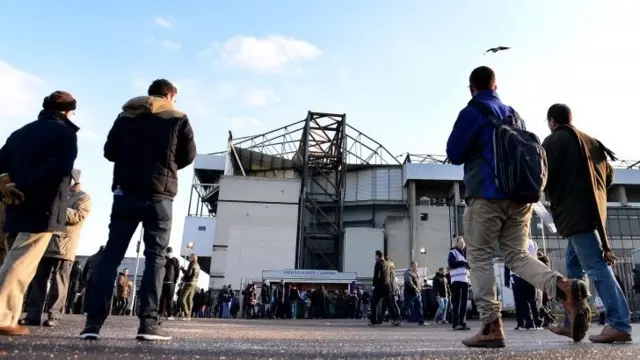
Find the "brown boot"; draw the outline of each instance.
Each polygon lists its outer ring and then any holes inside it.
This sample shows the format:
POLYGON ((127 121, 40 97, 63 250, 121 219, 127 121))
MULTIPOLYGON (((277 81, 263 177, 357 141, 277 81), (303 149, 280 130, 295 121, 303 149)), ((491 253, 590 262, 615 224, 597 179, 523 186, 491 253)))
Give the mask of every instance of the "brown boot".
POLYGON ((586 336, 589 326, 591 318, 590 310, 588 302, 589 294, 587 284, 581 280, 569 280, 562 277, 558 277, 557 282, 557 297, 562 303, 569 317, 571 336, 574 342, 579 342, 586 336))
POLYGON ((549 330, 553 333, 557 335, 572 338, 571 330, 566 328, 563 324, 557 325, 558 324, 553 324, 548 327, 549 330))
POLYGON ((462 341, 462 344, 468 347, 477 348, 502 348, 506 345, 505 341, 506 339, 503 330, 503 325, 501 319, 499 318, 491 323, 483 325, 481 329, 477 334, 462 341))
POLYGON ((606 325, 602 331, 600 335, 593 335, 589 336, 589 340, 594 343, 608 343, 606 344, 614 343, 618 343, 631 342, 632 340, 631 335, 627 333, 622 332, 615 329, 609 325, 606 325))
POLYGON ((16 326, 12 326, 0 327, 0 336, 24 336, 29 335, 30 331, 28 328, 18 325, 14 325, 16 326))

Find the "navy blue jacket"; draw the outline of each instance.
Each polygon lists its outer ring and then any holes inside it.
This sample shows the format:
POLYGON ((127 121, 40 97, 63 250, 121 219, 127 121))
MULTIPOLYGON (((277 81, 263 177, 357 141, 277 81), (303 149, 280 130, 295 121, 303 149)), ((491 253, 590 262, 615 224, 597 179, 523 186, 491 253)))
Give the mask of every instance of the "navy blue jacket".
MULTIPOLYGON (((447 155, 450 162, 455 165, 464 165, 465 198, 480 198, 496 200, 506 199, 505 194, 496 186, 493 141, 493 131, 495 127, 490 120, 474 107, 468 105, 460 111, 447 143, 447 155)), ((493 110, 497 118, 503 118, 513 113, 513 109, 503 104, 496 92, 487 90, 476 94, 474 99, 484 103, 493 110)))
POLYGON ((60 113, 42 110, 37 120, 26 125, 12 133, 0 151, 0 174, 8 172, 17 188, 25 194, 25 201, 18 205, 6 205, 4 231, 12 233, 22 232, 37 233, 59 231, 65 230, 67 208, 69 204, 69 197, 71 181, 71 173, 77 154, 77 132, 79 128, 60 113))
MULTIPOLYGON (((448 267, 451 269, 455 269, 465 267, 469 266, 467 261, 462 261, 458 260, 452 252, 449 252, 448 259, 448 267)), ((455 247, 450 250, 456 251, 462 254, 465 258, 466 260, 466 250, 462 250, 462 251, 455 247)))

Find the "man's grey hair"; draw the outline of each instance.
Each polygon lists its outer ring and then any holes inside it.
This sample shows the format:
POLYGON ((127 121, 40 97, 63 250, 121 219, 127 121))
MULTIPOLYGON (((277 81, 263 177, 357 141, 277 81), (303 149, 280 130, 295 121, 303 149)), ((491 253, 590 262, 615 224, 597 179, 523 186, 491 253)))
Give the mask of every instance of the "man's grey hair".
POLYGON ((410 267, 413 267, 414 265, 418 266, 418 263, 416 261, 412 261, 410 264, 410 267))

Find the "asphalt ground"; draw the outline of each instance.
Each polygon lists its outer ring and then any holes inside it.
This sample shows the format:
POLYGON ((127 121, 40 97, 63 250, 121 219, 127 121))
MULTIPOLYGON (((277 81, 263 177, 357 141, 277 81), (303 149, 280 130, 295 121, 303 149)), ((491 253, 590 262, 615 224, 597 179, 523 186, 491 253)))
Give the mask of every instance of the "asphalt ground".
MULTIPOLYGON (((166 322, 162 325, 171 332, 173 340, 163 343, 139 342, 135 338, 138 323, 135 317, 111 317, 103 329, 100 340, 94 342, 77 339, 84 323, 84 318, 80 316, 67 316, 60 324, 60 328, 32 328, 32 334, 27 337, 0 337, 0 359, 108 359, 112 360, 135 359, 323 359, 507 359, 607 359, 640 359, 640 326, 636 325, 633 332, 637 343, 609 345, 595 345, 585 341, 575 345, 570 339, 558 337, 547 331, 514 331, 514 322, 505 322, 508 343, 506 348, 498 350, 468 349, 459 344, 462 339, 478 330, 479 322, 470 322, 471 332, 452 331, 447 325, 432 325, 420 328, 413 324, 405 324, 397 328, 386 325, 369 329, 364 320, 199 320, 166 322)), ((590 330, 591 334, 598 333, 602 328, 594 324, 590 330)))

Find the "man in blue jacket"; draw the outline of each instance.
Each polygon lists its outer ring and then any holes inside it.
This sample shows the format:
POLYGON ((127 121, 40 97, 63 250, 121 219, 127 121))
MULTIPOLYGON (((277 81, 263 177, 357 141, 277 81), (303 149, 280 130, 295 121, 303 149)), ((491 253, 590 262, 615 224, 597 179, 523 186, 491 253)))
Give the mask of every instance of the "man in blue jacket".
MULTIPOLYGON (((561 300, 569 315, 574 340, 584 338, 588 328, 588 289, 583 281, 570 281, 548 268, 527 253, 528 237, 533 205, 517 203, 507 198, 504 193, 496 184, 493 139, 495 124, 473 104, 469 104, 459 114, 447 143, 447 154, 451 164, 464 165, 464 178, 466 207, 464 217, 464 230, 467 243, 467 259, 469 263, 475 299, 483 325, 477 334, 463 341, 467 347, 505 347, 505 337, 500 316, 501 304, 497 300, 493 260, 497 241, 508 267, 534 286, 561 300)), ((469 79, 469 88, 473 101, 480 102, 491 110, 499 121, 511 126, 523 126, 512 108, 503 104, 498 96, 495 75, 492 69, 482 66, 473 70, 469 79)))
POLYGON ((57 91, 43 99, 43 108, 37 119, 12 133, 0 151, 0 180, 5 179, 24 194, 24 201, 18 204, 7 204, 5 211, 4 232, 16 234, 5 262, 0 269, 0 335, 27 335, 29 330, 17 324, 22 311, 23 300, 27 287, 35 275, 38 265, 46 250, 54 232, 65 231, 71 181, 71 174, 77 154, 77 132, 79 128, 69 120, 76 110, 76 101, 69 92, 57 91))

